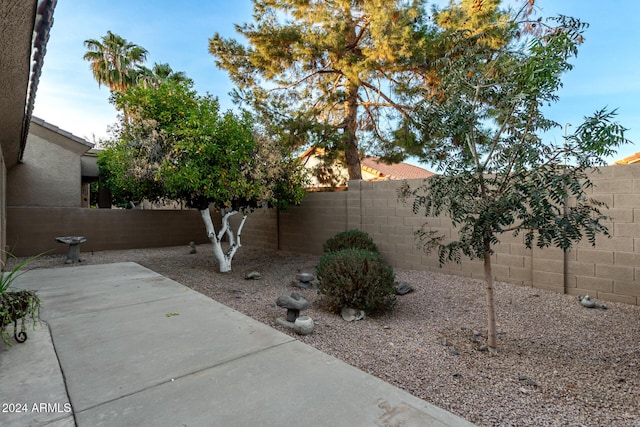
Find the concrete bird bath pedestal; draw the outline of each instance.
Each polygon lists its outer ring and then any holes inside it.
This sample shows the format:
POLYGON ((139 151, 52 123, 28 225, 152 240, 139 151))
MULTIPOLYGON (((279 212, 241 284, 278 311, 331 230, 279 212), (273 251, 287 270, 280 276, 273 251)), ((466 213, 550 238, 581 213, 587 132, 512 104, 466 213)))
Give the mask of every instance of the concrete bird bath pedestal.
POLYGON ((69 249, 65 263, 66 264, 81 262, 80 255, 80 243, 86 242, 87 239, 83 236, 65 236, 63 237, 57 237, 55 241, 69 245, 69 249))

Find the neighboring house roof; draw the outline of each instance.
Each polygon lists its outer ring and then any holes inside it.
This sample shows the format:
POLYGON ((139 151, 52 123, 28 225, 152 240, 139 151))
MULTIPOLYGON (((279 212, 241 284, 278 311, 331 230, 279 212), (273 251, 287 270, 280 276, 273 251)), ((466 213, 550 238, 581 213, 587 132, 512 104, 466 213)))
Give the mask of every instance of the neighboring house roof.
POLYGON ((382 162, 376 157, 367 157, 361 160, 361 168, 365 171, 378 177, 371 180, 390 180, 413 179, 427 178, 435 174, 428 170, 403 162, 395 164, 386 164, 382 162))
POLYGON ((16 164, 22 157, 27 138, 37 88, 50 31, 53 21, 53 13, 57 0, 5 0, 0 2, 0 51, 2 55, 0 62, 0 110, 2 114, 0 121, 0 144, 5 163, 8 169, 16 164))
POLYGON ((638 152, 630 156, 628 156, 620 160, 615 161, 616 166, 617 165, 626 165, 631 164, 640 163, 640 152, 638 152))
POLYGON ((93 148, 94 144, 86 140, 60 128, 38 117, 32 116, 31 121, 37 124, 68 139, 76 142, 89 148, 93 148))
MULTIPOLYGON (((427 178, 435 174, 425 169, 404 162, 393 164, 386 164, 377 157, 365 157, 361 162, 362 180, 369 181, 394 180, 427 178)), ((321 156, 325 153, 324 149, 320 148, 311 147, 301 154, 299 158, 304 159, 305 166, 310 167, 316 166, 314 162, 309 162, 310 159, 321 156)), ((344 176, 345 184, 348 179, 345 166, 340 166, 336 162, 332 167, 337 175, 344 176)))

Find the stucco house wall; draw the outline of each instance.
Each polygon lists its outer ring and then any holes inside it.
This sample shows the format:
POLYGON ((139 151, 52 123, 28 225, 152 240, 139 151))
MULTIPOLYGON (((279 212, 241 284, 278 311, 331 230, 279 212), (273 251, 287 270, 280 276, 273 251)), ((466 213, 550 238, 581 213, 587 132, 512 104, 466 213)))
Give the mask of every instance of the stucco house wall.
POLYGON ((0 147, 0 250, 0 266, 4 266, 3 262, 5 254, 6 248, 6 182, 7 172, 3 154, 1 146, 0 147))
POLYGON ((80 207, 82 203, 81 191, 82 187, 81 164, 81 155, 91 148, 91 144, 79 138, 64 132, 52 125, 33 117, 22 162, 14 167, 8 172, 7 185, 7 206, 62 207, 80 207))
POLYGON ((44 57, 50 29, 53 22, 53 12, 57 0, 2 0, 0 4, 0 49, 2 56, 0 63, 0 116, 0 267, 4 266, 7 248, 6 244, 7 182, 7 172, 21 160, 27 137, 27 134, 44 57))

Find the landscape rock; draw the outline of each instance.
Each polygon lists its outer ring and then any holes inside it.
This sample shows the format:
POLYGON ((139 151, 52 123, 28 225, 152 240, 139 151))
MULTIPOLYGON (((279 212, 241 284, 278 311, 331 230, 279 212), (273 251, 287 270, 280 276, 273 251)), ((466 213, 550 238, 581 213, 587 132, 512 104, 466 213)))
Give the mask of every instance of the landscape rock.
POLYGON ((405 295, 409 293, 414 291, 414 289, 411 285, 406 282, 401 281, 396 283, 396 294, 399 295, 405 295))
POLYGON ((312 282, 316 279, 315 275, 308 273, 298 273, 295 277, 297 281, 294 281, 293 285, 303 289, 310 289, 312 286, 312 282))
POLYGON ((245 279, 248 280, 257 280, 261 279, 261 275, 259 272, 255 271, 248 273, 245 275, 245 279))
POLYGON ((312 287, 311 282, 304 282, 297 280, 293 280, 292 282, 292 286, 297 287, 303 289, 309 289, 312 287))
POLYGON ((308 316, 300 316, 294 320, 296 321, 289 321, 284 318, 280 317, 275 320, 280 325, 292 329, 297 333, 301 335, 308 335, 312 333, 314 329, 315 324, 312 318, 308 316))
POLYGON ((293 292, 290 296, 281 296, 276 299, 276 305, 287 309, 287 321, 294 322, 298 317, 301 310, 308 308, 309 304, 307 300, 297 293, 293 292))
POLYGON ((583 298, 579 299, 582 306, 589 308, 593 308, 596 307, 596 301, 592 299, 591 298, 589 295, 585 295, 583 298))
POLYGON ((308 283, 316 279, 315 275, 308 273, 300 273, 295 275, 296 279, 302 282, 308 283))
POLYGON ((365 315, 364 311, 345 307, 345 308, 342 309, 341 314, 342 318, 346 321, 353 321, 360 320, 364 319, 365 315))
POLYGON ((294 331, 301 335, 308 335, 312 333, 314 329, 314 322, 312 318, 308 316, 300 316, 294 321, 294 325, 293 327, 294 331))

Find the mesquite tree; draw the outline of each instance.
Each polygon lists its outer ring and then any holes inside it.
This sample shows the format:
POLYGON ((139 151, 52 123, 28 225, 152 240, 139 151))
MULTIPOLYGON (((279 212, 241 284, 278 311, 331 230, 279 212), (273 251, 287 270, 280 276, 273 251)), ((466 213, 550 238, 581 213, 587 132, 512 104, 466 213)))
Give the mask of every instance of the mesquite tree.
POLYGON ((463 257, 483 260, 484 266, 488 320, 488 347, 493 352, 497 349, 491 255, 502 234, 523 235, 527 248, 557 246, 565 251, 585 236, 593 245, 597 234, 608 235, 602 203, 589 197, 587 189, 592 186, 590 175, 620 145, 626 143, 623 127, 613 121, 615 111, 601 110, 589 117, 559 144, 543 141, 541 134, 561 125, 545 117, 542 110, 555 102, 563 73, 571 69, 569 61, 582 41, 586 24, 568 17, 531 21, 526 14, 513 14, 504 39, 513 42, 492 48, 480 43, 484 33, 450 30, 435 30, 451 49, 442 59, 438 73, 439 95, 428 98, 423 102, 413 124, 415 139, 408 141, 415 153, 438 167, 441 174, 430 178, 417 188, 401 187, 402 197, 413 197, 413 210, 432 217, 448 216, 459 235, 448 239, 431 229, 427 222, 417 234, 425 251, 438 250, 440 264, 450 261, 460 262, 463 257))
POLYGON ((231 262, 241 243, 241 232, 250 211, 266 204, 283 208, 292 203, 299 203, 304 195, 303 181, 300 165, 269 138, 260 132, 249 114, 220 113, 218 100, 210 96, 200 96, 191 89, 192 82, 166 80, 153 85, 139 85, 115 97, 115 102, 128 112, 127 120, 122 119, 114 131, 115 137, 101 154, 98 160, 102 182, 110 189, 115 200, 179 200, 200 211, 221 272, 231 272, 231 262), (216 231, 210 212, 210 206, 221 213, 221 227, 216 231), (238 227, 234 232, 230 219, 239 213, 242 217, 238 227), (228 248, 222 247, 225 236, 228 241, 228 248))

